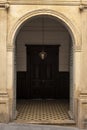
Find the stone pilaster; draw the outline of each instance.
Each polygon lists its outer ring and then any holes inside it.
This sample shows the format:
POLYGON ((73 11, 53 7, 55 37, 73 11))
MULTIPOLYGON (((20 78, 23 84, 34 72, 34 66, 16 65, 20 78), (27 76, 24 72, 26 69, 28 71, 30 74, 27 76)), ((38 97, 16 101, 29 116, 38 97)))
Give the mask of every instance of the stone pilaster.
POLYGON ((0 93, 6 93, 6 37, 7 33, 6 35, 7 31, 7 28, 6 23, 7 25, 6 21, 7 23, 6 19, 7 21, 7 16, 5 10, 1 8, 0 11, 0 93))
POLYGON ((78 119, 78 99, 80 88, 80 81, 81 73, 80 75, 81 71, 81 52, 80 48, 79 50, 76 48, 75 47, 74 54, 74 58, 73 62, 74 60, 73 71, 73 92, 74 90, 73 94, 74 92, 73 99, 73 108, 74 118, 76 122, 77 125, 78 119))
POLYGON ((80 72, 81 70, 80 75, 81 75, 80 82, 80 94, 78 98, 78 127, 83 128, 87 128, 87 6, 86 4, 87 2, 83 1, 85 2, 83 5, 82 4, 80 9, 81 13, 82 31, 82 45, 81 60, 81 68, 80 72))
POLYGON ((82 46, 81 59, 81 78, 80 82, 81 88, 80 86, 81 92, 84 91, 84 92, 87 91, 87 9, 84 9, 81 13, 81 15, 82 19, 81 17, 82 22, 81 20, 82 24, 82 46))
POLYGON ((15 48, 14 50, 13 46, 8 46, 7 49, 7 87, 9 95, 9 100, 10 104, 9 102, 10 115, 10 119, 12 120, 16 118, 16 70, 14 69, 16 69, 15 65, 16 67, 15 62, 15 57, 14 59, 15 55, 14 57, 15 53, 15 48))
POLYGON ((1 3, 0 5, 0 122, 8 122, 9 120, 9 100, 7 91, 7 87, 6 84, 7 86, 7 81, 6 77, 7 75, 6 70, 6 66, 7 62, 5 61, 7 61, 6 52, 6 45, 7 29, 7 12, 5 8, 1 6, 1 3))

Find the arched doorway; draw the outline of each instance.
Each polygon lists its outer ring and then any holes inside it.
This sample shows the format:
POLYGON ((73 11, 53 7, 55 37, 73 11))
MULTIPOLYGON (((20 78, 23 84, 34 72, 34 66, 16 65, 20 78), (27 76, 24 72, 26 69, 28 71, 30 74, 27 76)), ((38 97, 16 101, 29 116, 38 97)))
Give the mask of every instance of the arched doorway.
MULTIPOLYGON (((37 16, 26 22, 22 28, 21 29, 18 36, 17 35, 16 43, 17 53, 16 51, 17 56, 17 60, 16 64, 17 68, 17 72, 29 72, 28 78, 29 76, 33 83, 33 79, 35 80, 40 80, 40 82, 44 82, 41 80, 51 80, 51 75, 53 80, 55 78, 60 81, 61 79, 59 79, 60 76, 58 75, 62 75, 61 77, 65 76, 61 74, 63 74, 63 73, 68 76, 66 78, 62 78, 62 81, 61 83, 57 83, 56 86, 61 86, 61 90, 57 90, 60 92, 55 95, 60 97, 58 98, 69 98, 69 56, 69 52, 70 48, 69 47, 71 43, 69 34, 65 27, 59 22, 54 19, 54 18, 44 15, 40 16, 37 16), (44 51, 46 52, 46 56, 43 60, 40 56, 40 52, 41 52, 44 51), (66 80, 64 84, 66 85, 64 85, 60 85, 64 82, 63 79, 66 80), (63 86, 66 86, 64 93, 63 92, 62 90, 64 89, 63 86), (41 65, 43 69, 43 71, 42 72, 41 65), (43 23, 43 18, 44 20, 44 26, 43 23), (56 71, 55 72, 55 73, 52 72, 56 71), (65 96, 65 97, 62 96, 66 95, 65 96), (31 71, 30 69, 31 66, 31 71), (54 54, 54 58, 53 56, 54 54), (54 64, 54 68, 53 66, 54 64), (56 74, 56 78, 55 76, 56 74)), ((31 93, 29 94, 28 92, 28 95, 31 95, 30 97, 27 97, 27 93, 28 91, 30 92, 31 86, 30 88, 28 87, 27 91, 25 93, 25 97, 23 98, 32 98, 32 95, 31 93)), ((19 91, 18 96, 20 98, 22 97, 23 99, 22 93, 19 95, 22 88, 19 86, 20 87, 18 91, 19 91)), ((30 86, 32 83, 27 82, 28 86, 30 86)), ((35 98, 39 98, 38 95, 39 94, 37 91, 37 97, 35 98)), ((36 84, 38 84, 38 81, 36 81, 35 85, 36 84)), ((25 89, 24 87, 23 94, 24 94, 25 89)), ((39 86, 42 86, 40 83, 39 86)), ((28 80, 29 82, 29 77, 28 80)))
POLYGON ((71 38, 72 40, 70 33, 60 20, 52 16, 48 15, 39 15, 31 18, 24 23, 19 32, 16 38, 16 70, 17 76, 16 80, 17 86, 17 99, 53 99, 58 100, 60 99, 67 100, 69 105, 73 103, 70 98, 74 97, 73 96, 73 45, 71 38), (43 52, 45 53, 45 57, 44 60, 42 56, 42 59, 40 54, 43 52))

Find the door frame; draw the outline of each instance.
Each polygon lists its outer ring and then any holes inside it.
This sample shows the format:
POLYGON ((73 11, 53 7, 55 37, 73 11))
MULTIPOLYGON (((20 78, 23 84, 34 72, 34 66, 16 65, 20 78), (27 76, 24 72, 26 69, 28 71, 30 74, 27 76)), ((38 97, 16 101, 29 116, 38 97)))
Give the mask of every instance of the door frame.
POLYGON ((61 14, 61 13, 54 10, 46 9, 41 9, 39 10, 35 10, 31 12, 27 13, 25 13, 25 15, 18 19, 18 20, 15 24, 10 33, 8 38, 8 40, 9 38, 8 43, 10 43, 7 48, 8 48, 7 50, 8 62, 7 60, 8 64, 8 72, 10 72, 12 77, 11 78, 10 80, 9 77, 7 77, 8 81, 8 85, 10 84, 12 86, 11 89, 12 94, 10 98, 11 98, 11 102, 10 106, 11 112, 11 118, 13 119, 15 118, 17 114, 16 109, 16 46, 15 48, 16 36, 17 36, 20 29, 26 20, 27 20, 35 16, 42 15, 48 15, 53 17, 57 20, 60 20, 63 25, 65 25, 65 26, 69 32, 72 40, 73 57, 73 74, 72 72, 73 80, 73 84, 72 82, 73 89, 72 87, 73 91, 73 96, 74 97, 70 97, 70 101, 71 103, 71 98, 72 98, 73 106, 72 110, 70 110, 70 113, 72 113, 72 116, 76 121, 77 117, 77 94, 79 81, 80 75, 79 69, 80 67, 80 54, 81 48, 80 35, 77 29, 73 24, 71 20, 67 18, 64 14, 61 14), (78 76, 79 74, 79 78, 78 76), (12 66, 9 66, 10 65, 12 66))

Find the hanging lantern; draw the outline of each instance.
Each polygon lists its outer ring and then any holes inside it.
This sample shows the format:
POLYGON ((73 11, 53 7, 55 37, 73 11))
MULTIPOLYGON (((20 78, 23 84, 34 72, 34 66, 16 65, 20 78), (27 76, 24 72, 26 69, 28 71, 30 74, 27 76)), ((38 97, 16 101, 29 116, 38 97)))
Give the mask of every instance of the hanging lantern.
MULTIPOLYGON (((45 35, 44 28, 44 15, 42 18, 42 45, 44 45, 45 36, 43 35, 45 35)), ((47 56, 47 54, 44 50, 44 48, 39 54, 40 57, 43 61, 47 56)))
POLYGON ((47 57, 47 53, 43 50, 39 53, 40 58, 43 60, 47 57))

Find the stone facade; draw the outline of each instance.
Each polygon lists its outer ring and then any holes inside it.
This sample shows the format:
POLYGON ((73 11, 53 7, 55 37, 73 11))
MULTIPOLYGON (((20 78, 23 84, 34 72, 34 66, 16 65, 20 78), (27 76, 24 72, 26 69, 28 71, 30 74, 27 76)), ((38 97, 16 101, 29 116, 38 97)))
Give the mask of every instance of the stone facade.
POLYGON ((15 119, 16 115, 16 84, 15 79, 16 81, 15 70, 15 43, 16 37, 18 33, 24 22, 32 17, 39 15, 50 15, 57 18, 58 19, 65 25, 71 36, 73 44, 73 91, 74 91, 72 99, 73 99, 73 109, 69 111, 73 114, 73 118, 76 122, 77 126, 81 128, 85 128, 86 127, 87 115, 86 116, 87 110, 87 92, 86 94, 87 88, 87 37, 86 35, 87 31, 87 0, 48 0, 36 0, 0 0, 0 122, 9 122, 15 119))

